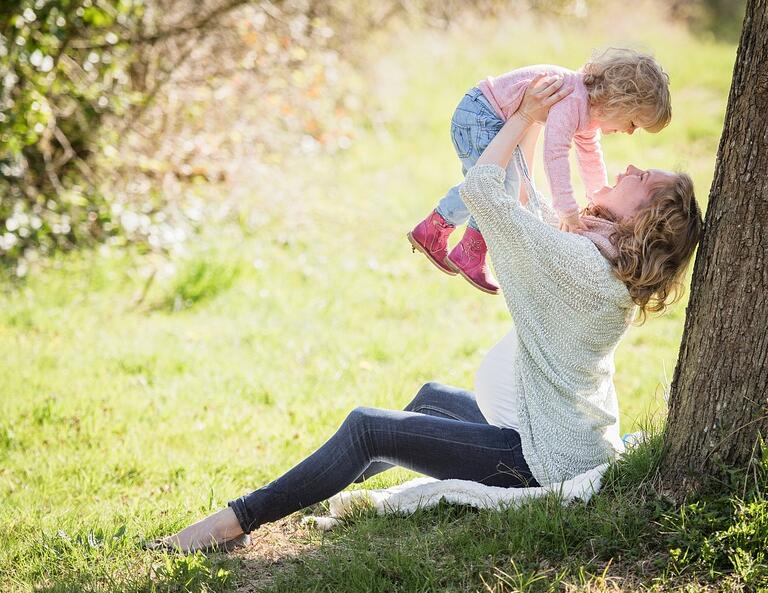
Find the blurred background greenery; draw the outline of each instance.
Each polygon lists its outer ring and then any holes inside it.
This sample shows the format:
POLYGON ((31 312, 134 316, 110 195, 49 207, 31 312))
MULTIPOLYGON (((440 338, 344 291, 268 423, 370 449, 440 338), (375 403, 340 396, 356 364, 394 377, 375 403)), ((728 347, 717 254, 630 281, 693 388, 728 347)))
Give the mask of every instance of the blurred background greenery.
MULTIPOLYGON (((284 471, 318 446, 357 404, 400 409, 428 379, 469 387, 482 355, 511 328, 505 304, 437 271, 411 250, 404 235, 461 175, 448 133, 451 113, 464 92, 481 78, 527 64, 550 62, 577 69, 595 48, 624 44, 653 52, 672 76, 673 122, 660 135, 606 136, 604 146, 609 177, 633 164, 690 171, 703 204, 711 181, 730 83, 743 2, 683 1, 432 2, 172 0, 28 0, 2 3, 0 14, 0 249, 4 270, 0 307, 0 587, 9 591, 228 591, 238 580, 212 565, 163 564, 136 546, 140 539, 170 532, 284 471)), ((665 393, 673 372, 684 316, 684 301, 666 315, 631 330, 617 352, 617 384, 624 433, 661 420, 665 393)), ((364 487, 388 486, 412 474, 399 469, 379 475, 364 487)), ((266 556, 285 538, 277 531, 260 534, 266 556)), ((535 178, 547 194, 539 152, 535 178)), ((284 590, 311 590, 295 583, 284 590)))
MULTIPOLYGON (((208 205, 193 189, 196 184, 227 180, 235 160, 270 161, 297 145, 329 151, 347 148, 361 123, 379 110, 345 76, 346 69, 359 69, 361 49, 374 33, 393 26, 451 27, 470 16, 496 17, 522 8, 519 2, 483 0, 470 6, 458 1, 416 0, 374 3, 345 0, 289 0, 269 3, 241 0, 5 0, 0 15, 0 261, 16 276, 25 276, 31 261, 55 251, 102 243, 117 245, 135 243, 156 251, 170 251, 199 228, 208 205)), ((676 0, 653 7, 661 17, 685 22, 700 35, 732 39, 738 34, 744 0, 676 0)), ((529 9, 537 14, 572 19, 587 18, 613 4, 606 0, 531 0, 529 9)))

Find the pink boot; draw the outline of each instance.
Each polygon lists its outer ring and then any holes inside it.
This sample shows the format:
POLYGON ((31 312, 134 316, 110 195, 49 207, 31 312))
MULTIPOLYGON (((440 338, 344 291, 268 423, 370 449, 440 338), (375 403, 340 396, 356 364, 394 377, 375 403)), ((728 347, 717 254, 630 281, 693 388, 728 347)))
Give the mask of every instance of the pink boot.
POLYGON ((487 246, 484 239, 479 231, 471 227, 467 227, 463 237, 447 257, 446 263, 450 265, 466 279, 470 284, 483 291, 490 294, 498 294, 499 286, 490 271, 486 263, 487 246))
POLYGON ((413 251, 419 250, 439 269, 449 275, 456 275, 457 273, 454 269, 445 263, 447 252, 447 243, 449 235, 454 231, 456 225, 451 225, 434 209, 428 217, 419 223, 407 236, 413 247, 413 251))

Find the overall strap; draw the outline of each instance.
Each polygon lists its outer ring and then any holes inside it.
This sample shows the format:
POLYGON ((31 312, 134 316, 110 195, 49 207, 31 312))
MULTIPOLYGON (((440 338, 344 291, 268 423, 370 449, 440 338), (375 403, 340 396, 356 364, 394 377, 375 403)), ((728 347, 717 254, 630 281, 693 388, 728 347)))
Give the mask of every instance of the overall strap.
POLYGON ((515 162, 525 185, 529 198, 530 205, 533 210, 540 212, 541 210, 541 201, 542 197, 536 189, 533 181, 530 176, 529 170, 520 146, 518 145, 515 149, 514 154, 515 162))

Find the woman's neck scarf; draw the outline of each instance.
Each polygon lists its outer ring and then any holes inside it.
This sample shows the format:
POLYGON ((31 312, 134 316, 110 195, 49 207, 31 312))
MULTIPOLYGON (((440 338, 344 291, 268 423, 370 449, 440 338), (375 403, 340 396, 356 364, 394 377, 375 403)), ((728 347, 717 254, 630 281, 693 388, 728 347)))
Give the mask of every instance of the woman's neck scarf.
POLYGON ((618 257, 618 251, 615 245, 611 242, 610 237, 616 230, 616 224, 603 218, 589 215, 580 216, 580 219, 587 228, 579 233, 592 241, 604 257, 614 263, 618 257))

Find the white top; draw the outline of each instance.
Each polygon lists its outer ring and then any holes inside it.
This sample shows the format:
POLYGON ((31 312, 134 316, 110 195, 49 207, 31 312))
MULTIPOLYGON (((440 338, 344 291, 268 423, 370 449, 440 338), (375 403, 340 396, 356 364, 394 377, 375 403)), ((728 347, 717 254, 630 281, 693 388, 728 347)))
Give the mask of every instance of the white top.
POLYGON ((524 163, 518 147, 515 152, 517 167, 509 167, 509 194, 505 189, 505 170, 495 165, 476 166, 469 170, 460 190, 462 199, 473 215, 486 241, 507 306, 514 321, 518 345, 504 373, 511 385, 496 388, 508 393, 502 407, 485 405, 493 419, 494 410, 517 407, 517 420, 524 456, 533 475, 540 484, 565 481, 613 459, 624 448, 619 435, 618 402, 613 382, 615 349, 633 319, 636 309, 624 284, 617 278, 611 264, 588 238, 558 230, 556 214, 528 183, 529 203, 525 208, 517 200, 524 163))
POLYGON ((490 425, 519 430, 519 425, 517 407, 517 394, 511 370, 517 355, 517 333, 513 330, 503 338, 487 353, 475 375, 475 393, 478 407, 490 425))

